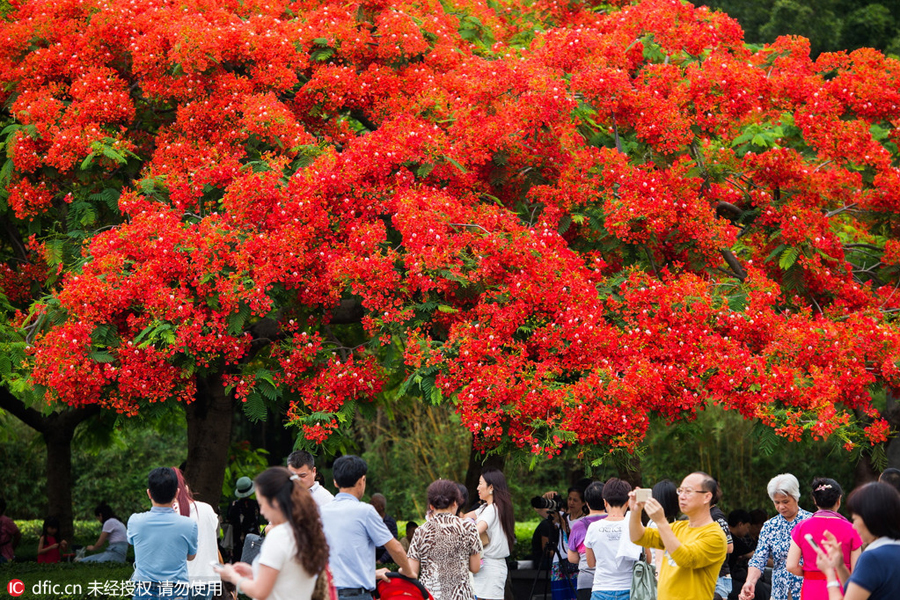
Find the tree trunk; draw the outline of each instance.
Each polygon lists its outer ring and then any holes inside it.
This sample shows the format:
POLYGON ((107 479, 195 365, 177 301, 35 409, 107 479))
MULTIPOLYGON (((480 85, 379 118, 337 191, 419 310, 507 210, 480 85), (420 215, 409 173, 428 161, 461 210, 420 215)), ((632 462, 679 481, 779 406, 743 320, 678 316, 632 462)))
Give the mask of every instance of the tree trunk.
POLYGON ((470 450, 469 462, 466 474, 465 485, 469 494, 469 506, 476 504, 479 500, 477 492, 477 488, 483 468, 493 467, 502 470, 505 465, 505 456, 494 454, 486 456, 477 450, 473 446, 470 450))
POLYGON ((212 375, 204 379, 198 378, 196 399, 186 407, 188 442, 188 451, 185 477, 191 486, 192 494, 199 500, 218 508, 223 486, 225 468, 227 464, 234 416, 233 398, 225 393, 225 389, 219 375, 212 375))
POLYGON ((47 427, 42 433, 47 449, 47 460, 46 469, 47 485, 46 494, 48 502, 48 515, 56 516, 60 522, 60 535, 62 539, 72 540, 74 535, 72 499, 72 491, 74 484, 74 480, 72 472, 72 441, 76 424, 65 423, 58 426, 47 427))
POLYGON ((870 455, 864 453, 857 462, 854 471, 854 489, 860 486, 878 479, 878 474, 875 470, 870 455))
POLYGON ((100 413, 100 406, 94 405, 55 412, 45 416, 18 399, 5 387, 0 387, 0 408, 5 410, 42 435, 47 447, 47 462, 46 466, 48 511, 48 515, 53 515, 60 519, 60 534, 63 539, 72 540, 74 532, 72 504, 72 489, 73 485, 71 445, 76 428, 79 424, 100 413))
POLYGON ((642 485, 642 468, 640 459, 636 456, 633 455, 623 462, 618 464, 619 478, 627 482, 633 486, 631 487, 638 487, 642 485))
MULTIPOLYGON (((886 397, 887 400, 885 409, 881 415, 888 421, 892 431, 900 429, 900 405, 894 391, 889 388, 886 397)), ((886 447, 887 467, 900 468, 900 436, 896 436, 888 442, 886 447)))

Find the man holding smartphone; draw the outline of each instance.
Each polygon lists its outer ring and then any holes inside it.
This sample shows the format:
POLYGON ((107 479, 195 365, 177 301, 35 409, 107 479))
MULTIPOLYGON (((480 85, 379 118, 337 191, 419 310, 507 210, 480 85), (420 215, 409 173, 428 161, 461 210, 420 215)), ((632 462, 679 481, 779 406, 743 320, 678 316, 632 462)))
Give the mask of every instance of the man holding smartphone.
POLYGON ((725 535, 718 523, 711 518, 710 505, 717 492, 717 484, 707 473, 695 472, 686 477, 678 489, 679 507, 689 520, 668 524, 662 505, 652 497, 643 502, 637 500, 638 492, 644 493, 639 488, 630 493, 630 508, 629 531, 631 541, 640 546, 666 550, 668 555, 664 558, 659 578, 658 597, 668 600, 693 600, 713 597, 720 567, 726 556, 727 544, 725 535), (642 509, 655 522, 657 529, 645 528, 641 522, 642 509))

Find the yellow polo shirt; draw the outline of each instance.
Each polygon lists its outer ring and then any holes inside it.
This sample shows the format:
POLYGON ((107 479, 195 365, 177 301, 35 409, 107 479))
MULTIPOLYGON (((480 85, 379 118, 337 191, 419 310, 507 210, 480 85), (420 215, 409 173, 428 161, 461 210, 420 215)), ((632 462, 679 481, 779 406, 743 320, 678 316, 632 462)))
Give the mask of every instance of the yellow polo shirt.
MULTIPOLYGON (((715 586, 721 566, 727 555, 727 546, 726 537, 720 525, 714 521, 701 527, 694 528, 690 526, 688 521, 677 521, 670 526, 682 545, 672 554, 666 553, 663 559, 658 585, 658 598, 668 600, 692 600, 713 598, 715 586)), ((639 546, 665 549, 658 530, 646 527, 643 536, 635 543, 639 546)))

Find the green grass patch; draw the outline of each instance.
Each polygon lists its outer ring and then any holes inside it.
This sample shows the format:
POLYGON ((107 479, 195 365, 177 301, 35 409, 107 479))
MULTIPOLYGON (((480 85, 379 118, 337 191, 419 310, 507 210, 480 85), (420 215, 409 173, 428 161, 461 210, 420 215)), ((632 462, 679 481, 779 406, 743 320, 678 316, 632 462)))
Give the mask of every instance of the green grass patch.
POLYGON ((131 597, 123 592, 123 583, 131 578, 133 570, 132 564, 86 564, 74 563, 40 564, 32 562, 15 563, 0 565, 0 598, 11 598, 8 587, 10 581, 17 580, 22 582, 25 591, 18 598, 22 600, 90 600, 131 597))

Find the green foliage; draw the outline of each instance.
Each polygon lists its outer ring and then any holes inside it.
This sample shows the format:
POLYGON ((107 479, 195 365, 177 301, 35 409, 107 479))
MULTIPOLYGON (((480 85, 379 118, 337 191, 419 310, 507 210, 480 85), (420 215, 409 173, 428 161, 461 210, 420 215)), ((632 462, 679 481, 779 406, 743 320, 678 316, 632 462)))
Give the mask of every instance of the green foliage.
POLYGON ((234 491, 238 479, 245 476, 252 479, 269 466, 268 453, 265 449, 253 449, 248 441, 242 441, 234 444, 230 447, 228 460, 223 481, 222 496, 220 500, 220 506, 226 506, 234 497, 234 491))
POLYGON ((847 15, 845 19, 842 39, 849 48, 863 47, 874 47, 887 51, 895 40, 900 40, 897 22, 889 9, 881 4, 876 3, 862 6, 847 15))
POLYGON ((0 469, 5 479, 2 494, 8 504, 7 515, 14 519, 25 518, 42 520, 45 516, 46 498, 44 494, 46 451, 42 436, 11 415, 0 411, 0 469))
MULTIPOLYGON (((158 430, 129 419, 120 424, 109 446, 100 449, 92 448, 90 443, 85 451, 78 448, 85 439, 77 435, 73 448, 73 472, 75 487, 73 491, 74 513, 77 518, 90 519, 97 504, 107 502, 124 522, 130 514, 149 510, 149 501, 146 495, 147 475, 151 469, 161 466, 177 466, 186 458, 186 428, 182 418, 179 426, 163 426, 166 430, 158 430)), ((96 532, 99 536, 100 526, 97 522, 96 532)))
POLYGON ((760 0, 753 2, 745 2, 738 0, 710 0, 706 5, 725 12, 739 21, 746 33, 745 39, 751 43, 770 43, 779 35, 800 35, 810 39, 813 56, 820 53, 871 47, 894 54, 900 53, 900 3, 868 0, 760 0))
POLYGON ((766 485, 773 476, 786 472, 794 474, 801 483, 801 506, 814 511, 807 488, 813 477, 824 476, 834 478, 848 491, 853 488, 855 461, 850 460, 834 443, 809 441, 791 442, 775 435, 771 429, 744 420, 739 414, 715 406, 699 413, 695 422, 672 427, 664 427, 653 422, 647 437, 647 451, 642 460, 643 483, 649 486, 664 478, 677 482, 690 472, 699 470, 707 472, 719 481, 724 492, 721 506, 725 512, 739 508, 763 508, 772 515, 771 502, 766 493, 766 485))
MULTIPOLYGON (((100 526, 92 512, 98 503, 107 502, 124 521, 131 513, 147 511, 149 504, 146 494, 146 476, 151 469, 158 466, 171 466, 180 464, 186 456, 186 435, 183 416, 174 416, 174 421, 162 419, 155 425, 146 420, 125 420, 121 423, 88 425, 84 424, 77 430, 73 450, 73 509, 76 517, 92 523, 91 542, 99 535, 100 526)), ((45 472, 46 450, 40 435, 10 415, 0 412, 0 469, 8 479, 3 494, 8 504, 7 514, 16 519, 33 519, 41 522, 48 516, 45 489, 47 484, 45 472)))
MULTIPOLYGON (((83 540, 87 540, 91 543, 96 540, 97 534, 98 522, 95 518, 88 520, 75 520, 73 524, 74 526, 74 534, 76 541, 83 540)), ((36 542, 41 534, 43 526, 43 519, 33 519, 29 520, 17 520, 15 521, 21 532, 23 537, 23 544, 27 539, 32 539, 36 542)), ((17 550, 17 555, 21 554, 17 550)))
POLYGON ((441 478, 464 482, 468 464, 471 436, 459 423, 459 416, 447 406, 433 406, 417 402, 408 402, 396 407, 391 415, 384 409, 379 409, 372 419, 358 419, 355 425, 365 448, 361 455, 369 464, 367 493, 382 492, 388 498, 390 512, 400 521, 421 518, 427 510, 425 490, 432 481, 441 478))

